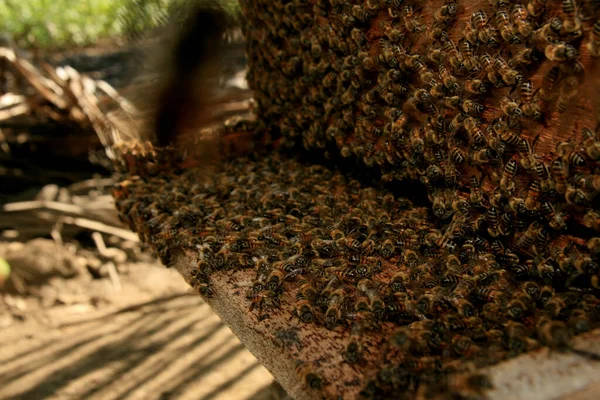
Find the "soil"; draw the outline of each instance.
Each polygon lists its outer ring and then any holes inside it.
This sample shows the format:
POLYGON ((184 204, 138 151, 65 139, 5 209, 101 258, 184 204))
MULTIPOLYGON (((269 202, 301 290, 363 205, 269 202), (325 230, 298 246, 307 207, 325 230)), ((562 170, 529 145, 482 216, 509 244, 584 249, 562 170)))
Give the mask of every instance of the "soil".
POLYGON ((177 273, 154 262, 123 263, 118 266, 118 279, 108 277, 95 279, 86 271, 80 271, 70 278, 60 275, 51 277, 41 285, 29 286, 27 295, 0 293, 0 398, 9 399, 269 399, 278 397, 272 377, 243 346, 200 297, 190 292, 190 288, 177 273))

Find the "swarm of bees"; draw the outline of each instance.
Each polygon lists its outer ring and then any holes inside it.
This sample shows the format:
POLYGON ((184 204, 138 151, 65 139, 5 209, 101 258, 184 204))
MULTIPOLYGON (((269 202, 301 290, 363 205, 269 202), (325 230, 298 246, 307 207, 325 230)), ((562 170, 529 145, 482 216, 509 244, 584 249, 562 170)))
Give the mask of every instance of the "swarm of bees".
MULTIPOLYGON (((261 144, 247 149, 251 156, 226 160, 215 174, 199 177, 197 171, 144 170, 144 176, 126 180, 114 190, 121 217, 151 245, 166 266, 171 264, 181 250, 199 254, 191 283, 203 296, 212 296, 211 275, 219 271, 244 268, 255 272, 247 293, 248 307, 260 317, 279 307, 283 298, 293 300, 297 323, 345 332, 347 338, 341 358, 358 368, 371 358, 364 339, 384 326, 394 326, 378 361, 379 368, 363 382, 363 398, 433 397, 452 388, 451 374, 472 371, 545 345, 567 351, 572 337, 600 326, 600 220, 597 197, 600 192, 600 133, 593 99, 580 99, 600 54, 600 3, 593 1, 497 0, 475 4, 448 1, 409 3, 393 0, 242 1, 251 87, 254 91, 258 121, 251 125, 229 127, 223 132, 252 131, 261 144), (297 155, 301 149, 335 162, 344 161, 375 172, 376 189, 334 169, 300 162, 297 155), (541 132, 571 114, 585 116, 545 154, 537 152, 541 132), (427 190, 428 204, 396 196, 393 185, 408 180, 420 182, 427 190), (258 147, 274 150, 263 154, 258 147)), ((309 360, 296 360, 296 371, 309 389, 322 392, 330 383, 309 360)), ((490 381, 475 374, 465 380, 473 392, 489 389, 490 381)), ((163 166, 156 153, 143 153, 150 165, 163 166)))

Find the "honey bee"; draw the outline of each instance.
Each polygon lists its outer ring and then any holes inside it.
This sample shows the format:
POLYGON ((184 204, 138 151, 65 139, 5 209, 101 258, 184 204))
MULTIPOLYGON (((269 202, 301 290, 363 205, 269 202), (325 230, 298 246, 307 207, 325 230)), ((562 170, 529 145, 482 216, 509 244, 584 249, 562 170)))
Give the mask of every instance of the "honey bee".
POLYGON ((600 214, 592 210, 588 210, 590 211, 587 211, 583 218, 583 224, 587 227, 591 229, 593 229, 597 231, 600 231, 600 214))
POLYGON ((466 113, 472 116, 477 116, 483 113, 484 109, 484 106, 471 100, 465 100, 462 105, 462 110, 466 113))
POLYGON ((546 57, 551 61, 560 62, 564 62, 573 58, 577 57, 578 53, 576 48, 568 44, 562 43, 556 44, 548 44, 545 48, 544 52, 546 57))
POLYGON ((518 165, 515 159, 511 159, 505 164, 500 182, 500 189, 505 192, 511 193, 514 189, 514 177, 516 176, 518 165))
POLYGON ((456 164, 458 165, 462 164, 465 160, 465 155, 463 151, 457 146, 455 146, 451 148, 450 153, 451 160, 456 164))
POLYGON ((423 30, 422 25, 418 21, 413 10, 412 6, 408 5, 404 7, 402 19, 406 30, 411 33, 417 33, 423 30))
POLYGON ((537 103, 533 101, 534 92, 533 91, 533 87, 530 81, 524 81, 521 85, 522 100, 521 109, 523 111, 523 115, 533 119, 539 119, 541 115, 540 107, 537 103))
POLYGON ((511 24, 509 16, 507 12, 504 8, 499 8, 496 12, 496 23, 499 28, 500 35, 504 41, 511 44, 515 44, 520 43, 520 39, 516 34, 516 28, 511 24))
POLYGON ((538 29, 533 32, 531 39, 532 42, 541 47, 545 47, 546 45, 558 42, 558 36, 559 36, 563 26, 563 23, 561 19, 557 17, 553 17, 538 29))
POLYGON ((480 66, 474 54, 474 47, 472 43, 467 40, 462 40, 459 44, 461 49, 461 53, 463 57, 463 63, 465 68, 470 72, 475 72, 479 70, 480 66))
POLYGON ((575 0, 562 0, 562 9, 563 13, 566 17, 563 26, 563 32, 569 34, 571 39, 577 38, 582 35, 581 24, 581 20, 576 11, 575 0))
POLYGON ((505 326, 505 330, 507 341, 508 348, 513 352, 520 353, 531 349, 537 347, 535 341, 529 337, 530 333, 528 328, 523 323, 511 320, 507 322, 505 326))
MULTIPOLYGON (((474 12, 471 16, 471 25, 475 30, 479 32, 480 31, 486 26, 488 21, 486 13, 482 10, 481 10, 474 12)), ((486 42, 483 39, 482 42, 486 42)))
POLYGON ((442 66, 441 65, 439 72, 442 82, 447 89, 451 92, 455 92, 459 89, 458 81, 450 72, 449 70, 442 66))
POLYGON ((445 23, 447 24, 452 22, 456 19, 458 12, 458 8, 456 3, 450 3, 442 6, 434 12, 434 20, 439 23, 445 23))
POLYGON ((470 358, 476 355, 481 354, 483 350, 477 345, 474 342, 471 338, 463 335, 454 335, 451 340, 450 349, 455 352, 455 354, 470 358))
POLYGON ((388 38, 391 43, 397 43, 401 41, 403 37, 402 33, 400 30, 393 26, 393 23, 388 21, 383 21, 380 23, 380 27, 385 36, 388 38))
POLYGON ((515 101, 508 97, 503 97, 500 105, 503 112, 507 117, 511 118, 516 117, 520 117, 523 113, 521 109, 517 103, 515 101))
POLYGON ((323 380, 313 369, 312 364, 299 359, 295 361, 295 371, 297 375, 303 382, 306 385, 310 388, 313 389, 321 390, 323 386, 323 380))
POLYGON ((325 315, 325 326, 329 329, 333 329, 337 323, 341 320, 342 314, 341 307, 344 297, 344 293, 345 293, 343 289, 339 289, 332 293, 329 299, 328 306, 325 315))
POLYGON ((522 320, 526 315, 530 313, 530 309, 529 305, 532 299, 526 293, 520 292, 513 296, 509 302, 507 303, 506 310, 507 317, 513 320, 522 320))
POLYGON ((363 348, 362 344, 363 332, 363 327, 361 323, 355 323, 352 327, 350 331, 350 338, 344 352, 344 357, 347 362, 351 364, 355 364, 359 362, 362 358, 363 348))
POLYGON ((520 35, 524 37, 524 38, 528 38, 532 34, 533 30, 532 24, 528 20, 528 13, 526 9, 520 4, 514 4, 511 15, 512 16, 512 20, 515 24, 520 35))
POLYGON ((585 310, 581 309, 574 309, 571 314, 567 323, 568 327, 576 334, 587 332, 591 330, 591 322, 585 310))
POLYGON ((469 136, 471 146, 475 147, 475 148, 483 146, 486 144, 486 139, 481 129, 479 129, 477 120, 472 117, 467 117, 464 121, 464 127, 469 136))
POLYGON ((533 181, 530 186, 525 199, 525 208, 530 211, 537 209, 541 190, 540 189, 540 185, 538 181, 533 181))
POLYGON ((456 70, 461 70, 464 66, 463 61, 463 57, 454 43, 447 34, 447 33, 443 31, 441 39, 443 43, 443 49, 450 65, 456 70))
POLYGON ((496 57, 494 60, 494 66, 499 75, 504 83, 509 86, 513 86, 518 83, 521 79, 521 75, 515 70, 511 68, 505 60, 500 57, 496 57))
POLYGON ((554 89, 560 75, 560 70, 558 66, 554 66, 544 75, 541 86, 538 93, 541 100, 547 102, 553 99, 555 95, 554 89))
POLYGON ((590 39, 588 43, 587 42, 587 47, 592 57, 600 57, 600 19, 597 19, 594 24, 591 31, 590 35, 590 39))
POLYGON ((250 311, 252 311, 257 305, 260 311, 266 306, 269 307, 278 308, 280 305, 280 301, 279 297, 276 292, 267 291, 263 291, 257 292, 251 292, 247 298, 251 300, 250 311))
POLYGON ((456 115, 451 121, 448 127, 449 131, 453 133, 457 132, 460 128, 462 128, 464 121, 468 116, 468 114, 461 112, 460 112, 456 114, 456 115))
POLYGON ((472 176, 471 181, 471 189, 469 197, 469 201, 472 206, 479 207, 483 205, 483 197, 481 191, 481 186, 480 182, 477 178, 476 176, 472 176))
POLYGON ((583 146, 588 157, 593 160, 597 160, 600 159, 600 140, 598 140, 597 135, 588 128, 584 128, 582 131, 583 141, 583 146))
POLYGON ((527 10, 532 17, 538 17, 545 11, 547 0, 529 0, 527 7, 527 10))
POLYGON ((464 90, 469 93, 477 95, 485 94, 488 90, 485 84, 485 83, 478 79, 472 79, 474 80, 466 79, 464 82, 464 90))
POLYGON ((540 60, 541 53, 534 49, 529 47, 524 47, 524 48, 514 53, 510 59, 508 63, 509 67, 516 68, 526 68, 531 66, 535 63, 539 62, 540 60))
POLYGON ((493 158, 492 150, 489 148, 483 148, 485 149, 480 149, 472 152, 471 155, 471 160, 474 165, 481 165, 490 163, 492 158, 493 158))
POLYGON ((304 323, 311 323, 314 319, 314 311, 308 299, 299 299, 296 304, 295 312, 295 316, 297 316, 300 321, 304 323))

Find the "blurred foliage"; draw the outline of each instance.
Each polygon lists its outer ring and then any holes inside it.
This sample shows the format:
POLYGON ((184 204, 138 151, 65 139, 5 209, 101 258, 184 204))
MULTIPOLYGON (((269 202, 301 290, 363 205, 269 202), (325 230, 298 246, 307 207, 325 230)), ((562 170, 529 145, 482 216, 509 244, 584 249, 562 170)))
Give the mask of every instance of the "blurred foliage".
MULTIPOLYGON (((114 39, 118 38, 137 39, 150 29, 162 26, 173 13, 181 13, 182 5, 193 4, 194 0, 90 0, 81 1, 73 0, 0 0, 0 31, 11 35, 19 46, 57 49, 73 46, 83 46, 92 44, 102 39, 114 39)), ((234 14, 238 12, 237 0, 195 0, 202 4, 217 4, 234 14)))

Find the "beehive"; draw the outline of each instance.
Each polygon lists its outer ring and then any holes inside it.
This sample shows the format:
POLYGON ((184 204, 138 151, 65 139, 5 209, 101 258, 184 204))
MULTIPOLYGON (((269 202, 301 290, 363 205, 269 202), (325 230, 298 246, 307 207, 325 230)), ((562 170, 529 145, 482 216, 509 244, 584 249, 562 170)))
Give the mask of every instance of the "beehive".
MULTIPOLYGON (((545 345, 564 350, 570 348, 570 337, 596 328, 600 322, 598 254, 600 222, 596 197, 600 189, 598 111, 599 4, 592 2, 496 2, 308 1, 241 1, 245 19, 250 87, 254 90, 258 123, 250 135, 272 150, 266 153, 251 145, 251 155, 226 161, 218 172, 146 170, 143 177, 126 181, 114 192, 123 218, 153 246, 166 265, 182 259, 196 267, 184 270, 200 293, 210 298, 218 288, 237 288, 230 302, 248 305, 259 330, 285 347, 304 385, 315 395, 371 398, 434 397, 450 389, 464 392, 486 390, 489 382, 482 375, 456 387, 450 374, 473 371, 545 345), (290 327, 289 316, 296 319, 300 333, 290 327), (314 340, 332 343, 326 350, 314 340)), ((245 134, 226 132, 223 148, 240 141, 245 134)))

